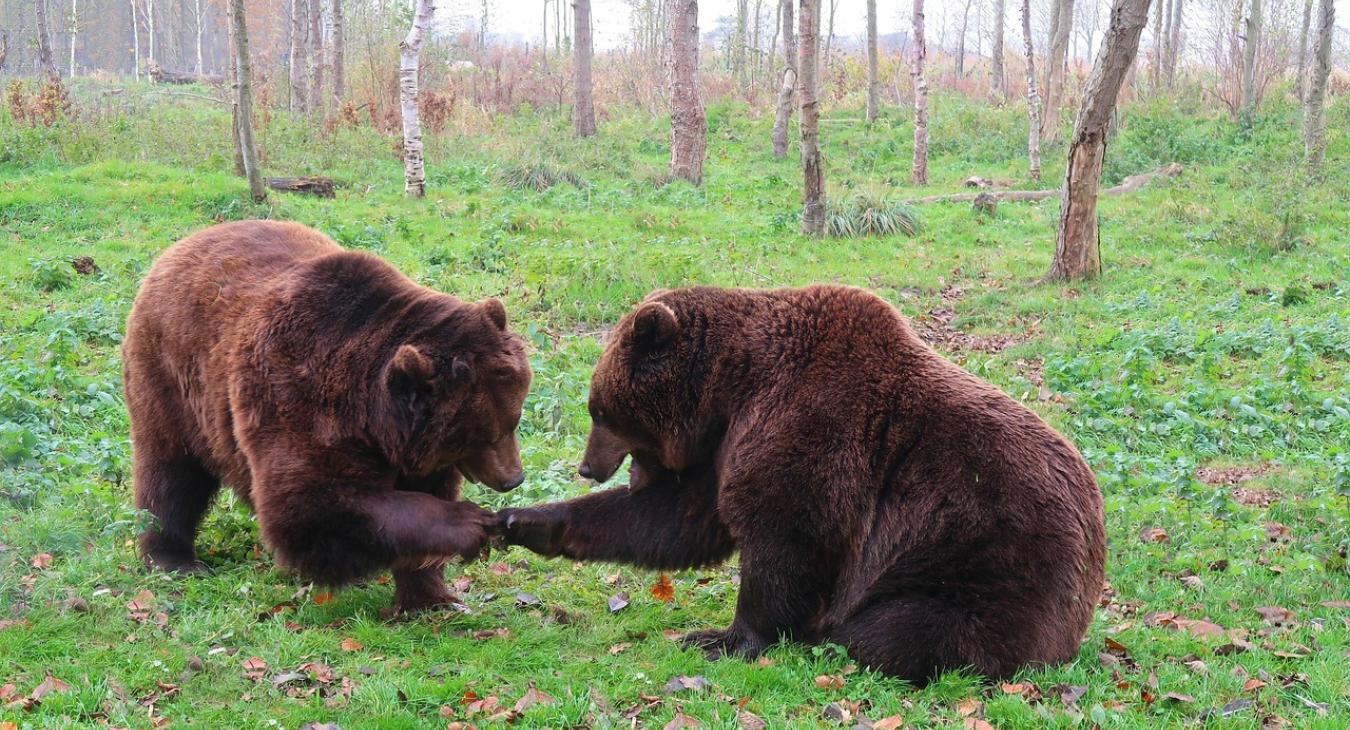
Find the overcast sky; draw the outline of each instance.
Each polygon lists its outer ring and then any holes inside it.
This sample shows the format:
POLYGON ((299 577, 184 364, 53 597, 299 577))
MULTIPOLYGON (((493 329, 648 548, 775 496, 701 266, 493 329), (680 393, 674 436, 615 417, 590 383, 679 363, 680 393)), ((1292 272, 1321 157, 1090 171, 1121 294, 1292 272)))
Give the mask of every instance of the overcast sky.
MULTIPOLYGON (((532 43, 537 42, 540 35, 544 0, 489 0, 491 16, 489 27, 493 33, 517 36, 532 43)), ((629 31, 629 4, 623 0, 592 0, 596 48, 602 50, 620 45, 627 39, 629 31)), ((865 31, 866 0, 837 0, 835 15, 835 37, 862 38, 865 31)), ((879 33, 893 32, 908 24, 912 0, 877 0, 879 33)), ((966 0, 926 0, 926 14, 932 35, 936 35, 945 14, 951 14, 953 29, 966 0)), ((703 0, 699 3, 700 31, 706 32, 714 28, 719 17, 734 15, 737 0, 703 0)), ((1337 27, 1343 30, 1350 26, 1350 0, 1335 0, 1337 27)), ((1008 16, 1007 33, 1014 34, 1020 3, 1016 0, 1005 0, 1008 16)), ((456 0, 457 9, 462 15, 477 16, 481 0, 456 0)), ((761 0, 763 10, 771 19, 777 0, 761 0)), ((827 22, 829 0, 822 0, 822 34, 827 22)), ((1107 22, 1106 0, 1096 0, 1103 7, 1101 24, 1107 22)), ((990 0, 975 0, 975 4, 987 6, 990 0)), ((749 0, 752 11, 757 0, 749 0)), ((1041 0, 1033 0, 1034 5, 1042 5, 1041 0)))

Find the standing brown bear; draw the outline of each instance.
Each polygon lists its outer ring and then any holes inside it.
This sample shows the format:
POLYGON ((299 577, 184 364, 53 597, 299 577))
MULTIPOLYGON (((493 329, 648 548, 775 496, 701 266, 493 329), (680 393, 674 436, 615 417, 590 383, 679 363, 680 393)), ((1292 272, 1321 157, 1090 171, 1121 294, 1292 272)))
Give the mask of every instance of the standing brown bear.
POLYGON ((187 571, 200 569, 193 546, 196 530, 222 480, 255 509, 264 539, 281 564, 324 584, 341 585, 390 568, 396 581, 396 609, 415 610, 451 601, 442 570, 451 556, 477 556, 495 522, 490 512, 458 499, 461 476, 504 492, 523 482, 516 432, 531 374, 522 341, 508 330, 505 309, 495 298, 471 304, 420 286, 374 255, 344 250, 326 236, 298 224, 250 220, 216 226, 192 235, 167 250, 152 268, 132 308, 123 347, 125 394, 132 425, 136 503, 157 519, 139 540, 143 556, 153 567, 187 571))
POLYGON ((1005 677, 1024 665, 1067 661, 1075 656, 1103 587, 1105 544, 1101 496, 1092 473, 1074 447, 1028 409, 930 350, 893 306, 863 290, 836 286, 766 291, 697 288, 655 292, 619 323, 594 373, 589 406, 593 424, 580 474, 604 482, 632 455, 631 485, 559 503, 501 512, 506 539, 547 556, 624 562, 664 569, 703 566, 741 552, 741 584, 734 621, 728 629, 691 633, 685 641, 710 653, 755 656, 780 638, 841 644, 865 665, 921 684, 944 670, 970 666, 990 678, 1005 677))

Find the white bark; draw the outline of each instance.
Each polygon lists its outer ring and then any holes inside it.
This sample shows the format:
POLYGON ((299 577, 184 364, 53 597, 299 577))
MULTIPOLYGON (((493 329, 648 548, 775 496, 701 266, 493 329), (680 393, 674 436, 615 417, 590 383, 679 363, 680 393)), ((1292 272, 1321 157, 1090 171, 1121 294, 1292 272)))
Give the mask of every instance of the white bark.
POLYGON ((400 67, 399 74, 401 107, 404 141, 405 191, 411 197, 423 197, 425 190, 425 175, 423 165, 423 150, 418 103, 418 78, 420 53, 424 37, 431 24, 434 8, 433 0, 416 0, 414 20, 408 33, 400 45, 400 67))
POLYGON ((592 37, 590 23, 591 9, 589 0, 574 0, 573 18, 575 27, 574 70, 574 102, 573 117, 575 133, 580 137, 587 137, 596 134, 596 125, 593 101, 592 68, 592 37))
POLYGON ((154 0, 145 0, 146 4, 146 12, 148 43, 148 62, 152 64, 157 63, 156 46, 155 15, 155 4, 154 0))
POLYGON ((1314 0, 1305 0, 1304 11, 1302 21, 1297 61, 1296 82, 1296 96, 1301 102, 1305 97, 1305 93, 1308 64, 1307 52, 1308 48, 1308 41, 1311 24, 1311 18, 1314 0))
POLYGON ((71 0, 71 8, 69 38, 69 76, 73 78, 76 73, 76 50, 79 21, 78 0, 71 0))
POLYGON ((825 211, 826 202, 823 178, 823 166, 819 147, 818 56, 820 28, 820 0, 800 0, 799 9, 800 30, 798 56, 799 79, 801 154, 804 175, 802 233, 818 237, 824 235, 826 222, 825 211))
POLYGON ((1005 0, 994 0, 994 25, 991 55, 992 62, 991 75, 991 89, 1000 99, 1006 94, 1006 87, 1004 61, 1004 32, 1006 11, 1005 6, 1005 0))
POLYGON ((1026 71, 1029 124, 1028 143, 1029 176, 1034 180, 1039 180, 1041 176, 1040 133, 1041 126, 1040 117, 1040 99, 1037 91, 1034 58, 1034 48, 1030 20, 1030 0, 1023 0, 1021 15, 1026 71))
POLYGON ((203 52, 203 38, 205 25, 203 15, 202 0, 194 0, 195 22, 195 71, 199 76, 204 73, 203 52))
POLYGON ((1243 115, 1249 119, 1255 111, 1256 103, 1256 69, 1262 24, 1262 9, 1261 0, 1251 0, 1245 27, 1245 39, 1243 65, 1241 106, 1243 115))
POLYGON ((925 65, 927 50, 924 32, 924 13, 923 0, 913 0, 913 29, 914 55, 912 63, 912 72, 914 87, 914 111, 915 117, 914 144, 911 177, 915 185, 927 185, 928 177, 927 161, 928 153, 928 86, 925 74, 925 65))
POLYGON ((869 124, 876 120, 878 112, 878 80, 877 13, 876 0, 867 0, 867 100, 866 117, 869 124))
POLYGON ((129 0, 131 15, 131 23, 133 39, 133 74, 135 79, 139 82, 141 73, 140 47, 139 24, 137 0, 129 0))
POLYGON ((1320 0, 1318 32, 1312 55, 1308 90, 1306 94, 1304 128, 1306 162, 1309 175, 1314 176, 1320 174, 1326 143, 1324 108, 1327 83, 1330 72, 1335 16, 1334 0, 1320 0))
POLYGON ((788 128, 793 109, 793 100, 796 84, 796 62, 797 47, 794 28, 793 0, 780 0, 780 20, 784 51, 784 65, 781 75, 781 83, 777 101, 776 117, 772 135, 773 149, 775 156, 781 157, 786 156, 789 144, 788 128))

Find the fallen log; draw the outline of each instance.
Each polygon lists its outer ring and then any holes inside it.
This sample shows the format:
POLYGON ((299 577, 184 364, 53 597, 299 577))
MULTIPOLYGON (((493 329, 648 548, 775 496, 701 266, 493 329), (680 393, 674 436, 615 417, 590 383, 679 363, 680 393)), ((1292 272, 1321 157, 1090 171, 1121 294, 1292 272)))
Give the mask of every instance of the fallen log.
MULTIPOLYGON (((906 201, 911 205, 952 202, 957 203, 972 203, 979 199, 986 204, 991 198, 993 202, 1028 202, 1060 197, 1061 193, 1057 188, 1053 190, 1034 190, 1026 191, 1014 190, 992 191, 986 190, 982 192, 932 196, 906 201)), ((1175 178, 1181 174, 1183 167, 1176 162, 1154 171, 1126 177, 1119 185, 1102 191, 1100 195, 1113 197, 1137 191, 1160 177, 1175 178)))
POLYGON ((316 176, 306 176, 294 178, 268 178, 266 182, 267 186, 272 189, 285 192, 293 192, 331 199, 335 197, 335 183, 331 178, 316 176))
POLYGON ((218 85, 223 83, 224 77, 220 75, 200 74, 189 72, 183 72, 166 69, 156 63, 152 62, 147 65, 148 74, 154 83, 171 84, 191 84, 196 83, 218 85))

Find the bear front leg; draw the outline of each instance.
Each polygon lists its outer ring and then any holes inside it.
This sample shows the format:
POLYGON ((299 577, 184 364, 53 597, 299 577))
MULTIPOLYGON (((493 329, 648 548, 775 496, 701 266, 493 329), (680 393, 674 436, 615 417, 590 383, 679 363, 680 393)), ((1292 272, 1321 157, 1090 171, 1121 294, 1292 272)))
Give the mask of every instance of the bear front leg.
POLYGON ((444 563, 438 561, 435 565, 411 568, 394 567, 392 571, 395 587, 395 613, 411 613, 454 605, 457 601, 456 597, 446 585, 444 577, 444 563))
POLYGON ((618 562, 656 569, 674 570, 706 566, 725 560, 735 550, 735 541, 717 514, 716 485, 710 475, 671 475, 637 492, 621 486, 563 502, 501 511, 498 516, 506 543, 525 547, 548 558, 561 556, 576 560, 618 562))

